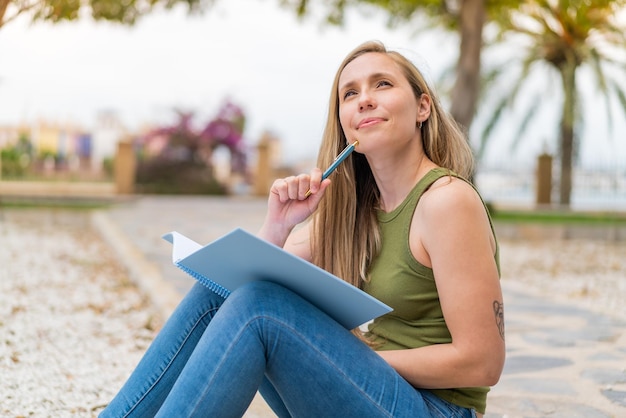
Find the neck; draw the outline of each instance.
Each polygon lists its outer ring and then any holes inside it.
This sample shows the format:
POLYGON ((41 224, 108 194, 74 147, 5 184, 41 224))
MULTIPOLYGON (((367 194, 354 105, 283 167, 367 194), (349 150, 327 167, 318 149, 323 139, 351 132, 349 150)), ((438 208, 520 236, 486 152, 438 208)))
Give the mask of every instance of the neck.
POLYGON ((410 158, 392 159, 388 164, 379 163, 375 166, 372 166, 372 171, 376 182, 380 192, 380 208, 386 212, 391 212, 403 202, 406 197, 419 181, 423 177, 432 169, 438 167, 422 153, 416 158, 410 158))

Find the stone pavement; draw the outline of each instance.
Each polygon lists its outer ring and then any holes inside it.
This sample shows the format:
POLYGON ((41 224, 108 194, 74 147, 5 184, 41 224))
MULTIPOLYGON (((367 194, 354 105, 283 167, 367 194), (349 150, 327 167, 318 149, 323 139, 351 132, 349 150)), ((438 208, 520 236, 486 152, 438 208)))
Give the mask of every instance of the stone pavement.
MULTIPOLYGON (((502 280, 506 310, 507 358, 504 373, 499 383, 490 392, 486 417, 492 418, 535 417, 626 417, 626 319, 609 317, 569 304, 540 297, 503 276, 502 280)), ((149 294, 165 316, 169 315, 182 296, 194 282, 171 264, 171 245, 160 238, 162 234, 175 230, 201 243, 207 243, 238 226, 255 234, 261 225, 265 212, 266 199, 246 197, 158 197, 144 196, 94 214, 94 223, 112 246, 118 250, 119 255, 140 287, 149 294)), ((270 417, 274 416, 261 399, 256 399, 245 417, 270 417)))

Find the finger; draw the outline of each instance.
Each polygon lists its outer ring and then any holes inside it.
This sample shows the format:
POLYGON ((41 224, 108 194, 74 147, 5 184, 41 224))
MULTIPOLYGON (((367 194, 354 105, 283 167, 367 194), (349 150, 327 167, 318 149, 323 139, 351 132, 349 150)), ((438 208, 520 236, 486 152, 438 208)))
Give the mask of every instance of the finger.
POLYGON ((324 179, 320 184, 318 189, 315 193, 311 193, 308 197, 309 200, 313 207, 317 207, 317 206, 323 197, 327 188, 331 183, 331 180, 328 179, 324 179))
POLYGON ((311 171, 310 178, 310 189, 311 193, 315 193, 319 190, 321 181, 322 181, 322 172, 319 168, 315 168, 311 171))
POLYGON ((288 183, 287 179, 276 179, 273 183, 271 189, 270 187, 270 192, 278 196, 278 197, 281 202, 285 202, 289 198, 288 193, 288 183))
POLYGON ((310 181, 309 186, 306 192, 304 197, 307 198, 312 194, 317 192, 319 189, 319 185, 322 180, 322 173, 320 169, 316 168, 311 171, 310 177, 310 181))
POLYGON ((310 188, 311 180, 311 176, 310 176, 306 174, 302 174, 297 177, 298 185, 297 199, 301 200, 305 198, 306 198, 306 194, 307 192, 310 188))
POLYGON ((284 179, 286 185, 287 197, 290 199, 297 199, 298 189, 298 181, 297 177, 293 176, 289 176, 284 179))

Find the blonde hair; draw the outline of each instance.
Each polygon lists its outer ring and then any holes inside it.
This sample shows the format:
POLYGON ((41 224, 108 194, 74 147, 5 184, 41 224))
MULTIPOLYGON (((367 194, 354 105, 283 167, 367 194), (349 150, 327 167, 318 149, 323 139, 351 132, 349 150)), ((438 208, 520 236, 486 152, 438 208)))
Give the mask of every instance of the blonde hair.
MULTIPOLYGON (((376 211, 379 206, 379 191, 365 156, 355 152, 339 167, 333 176, 332 182, 320 204, 313 219, 312 251, 314 263, 360 288, 367 279, 369 266, 378 253, 381 243, 376 211)), ((347 140, 340 123, 338 85, 342 71, 350 62, 367 53, 385 54, 393 60, 402 71, 412 88, 417 100, 425 93, 431 97, 431 113, 429 119, 423 123, 421 130, 424 151, 427 157, 439 166, 449 169, 466 178, 471 175, 473 168, 473 153, 463 133, 455 122, 443 109, 418 69, 400 53, 387 50, 383 44, 377 41, 369 41, 357 47, 342 62, 334 78, 330 97, 328 114, 317 163, 319 167, 327 167, 341 150, 346 146, 347 140)))

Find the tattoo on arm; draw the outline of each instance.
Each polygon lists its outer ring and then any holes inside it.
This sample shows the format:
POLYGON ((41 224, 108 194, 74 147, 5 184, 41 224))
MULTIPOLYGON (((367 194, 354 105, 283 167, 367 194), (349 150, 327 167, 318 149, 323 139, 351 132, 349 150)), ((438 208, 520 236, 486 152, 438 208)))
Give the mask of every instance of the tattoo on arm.
POLYGON ((500 335, 503 340, 505 339, 505 332, 504 315, 503 304, 496 300, 493 303, 493 307, 495 316, 496 324, 498 328, 500 335))

